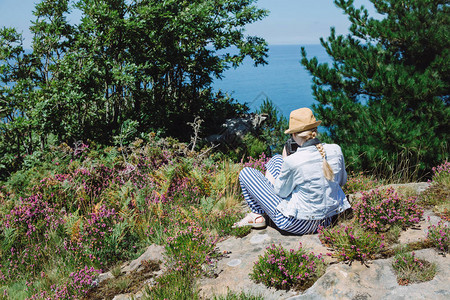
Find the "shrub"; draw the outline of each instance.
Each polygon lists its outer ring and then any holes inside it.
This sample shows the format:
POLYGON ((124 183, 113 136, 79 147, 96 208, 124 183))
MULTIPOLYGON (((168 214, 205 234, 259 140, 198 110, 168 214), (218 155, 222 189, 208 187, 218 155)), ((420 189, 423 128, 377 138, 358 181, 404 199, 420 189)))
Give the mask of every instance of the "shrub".
POLYGON ((219 237, 224 237, 228 235, 232 235, 238 237, 242 237, 247 235, 251 231, 251 227, 247 226, 232 228, 232 225, 238 221, 245 216, 245 214, 235 209, 226 209, 218 211, 214 211, 209 214, 209 222, 203 226, 208 227, 217 233, 219 237))
POLYGON ((243 154, 248 156, 255 157, 262 154, 268 150, 268 146, 266 142, 258 137, 255 136, 254 133, 248 133, 243 137, 242 141, 244 146, 242 147, 246 150, 243 154))
POLYGON ((188 204, 186 203, 194 204, 198 203, 202 197, 206 195, 205 191, 202 187, 194 178, 190 177, 183 177, 176 180, 172 183, 167 192, 167 196, 172 199, 176 201, 176 203, 181 203, 188 204))
MULTIPOLYGON (((231 229, 231 225, 242 217, 239 204, 242 199, 238 178, 242 164, 225 161, 215 162, 211 159, 190 159, 167 143, 155 144, 143 146, 132 146, 118 150, 114 148, 103 149, 95 146, 80 146, 81 152, 75 155, 71 149, 55 149, 49 159, 59 162, 29 173, 23 179, 25 185, 0 184, 0 201, 2 213, 0 217, 0 285, 13 294, 17 290, 23 291, 23 297, 48 298, 56 299, 77 293, 70 291, 70 284, 76 285, 68 274, 77 273, 85 267, 104 270, 117 262, 132 259, 144 244, 155 242, 166 246, 170 269, 165 282, 162 278, 158 288, 168 288, 167 295, 171 297, 186 288, 185 294, 195 296, 195 277, 206 273, 205 269, 214 265, 218 254, 215 250, 217 239, 229 235, 242 236, 251 231, 249 227, 231 229), (185 276, 179 283, 178 287, 170 290, 169 285, 175 282, 180 275, 185 276), (218 209, 222 205, 225 209, 218 209)), ((261 155, 258 159, 249 159, 253 167, 263 167, 267 158, 261 155)), ((84 295, 73 296, 80 299, 84 295)))
POLYGON ((361 226, 366 229, 370 229, 380 233, 386 231, 393 225, 398 225, 405 228, 419 222, 420 218, 423 214, 423 209, 416 204, 416 197, 405 198, 402 194, 397 194, 393 188, 389 188, 385 191, 373 190, 369 192, 364 192, 359 202, 354 205, 354 211, 356 218, 361 226))
POLYGON ((86 220, 80 229, 79 237, 72 237, 72 240, 68 242, 71 252, 82 262, 91 263, 99 267, 105 268, 119 261, 129 259, 136 251, 136 246, 138 239, 135 233, 131 229, 127 222, 113 209, 109 209, 105 206, 100 206, 86 218, 86 220))
POLYGON ((406 285, 410 283, 414 283, 427 281, 432 280, 436 273, 436 264, 433 264, 427 261, 416 258, 414 252, 410 253, 400 253, 396 255, 392 264, 394 270, 397 276, 397 280, 400 285, 406 285))
POLYGON ((161 299, 200 299, 198 292, 198 289, 196 289, 192 277, 188 275, 184 272, 178 271, 170 271, 172 272, 167 272, 157 278, 154 286, 150 287, 147 285, 144 296, 142 299, 146 300, 161 299))
POLYGON ((227 160, 216 164, 216 170, 211 177, 211 194, 214 195, 217 201, 213 206, 219 209, 222 210, 232 207, 235 207, 240 204, 243 200, 242 193, 238 176, 239 176, 239 172, 242 168, 241 164, 234 164, 227 160))
POLYGON ((193 274, 199 274, 203 263, 209 263, 211 257, 219 256, 215 251, 217 240, 209 236, 203 232, 203 228, 194 224, 192 224, 185 229, 177 231, 174 236, 167 239, 166 252, 169 260, 171 264, 171 268, 175 271, 193 274))
POLYGON ((344 186, 343 189, 346 194, 352 194, 358 192, 360 192, 372 189, 378 186, 378 181, 375 180, 370 177, 363 174, 363 172, 355 173, 352 172, 348 177, 347 182, 344 186))
POLYGON ((360 228, 356 228, 351 226, 344 226, 342 225, 331 228, 319 228, 319 237, 323 244, 334 249, 337 253, 334 255, 341 261, 349 261, 351 262, 355 260, 365 263, 369 259, 374 258, 384 247, 384 236, 365 231, 360 228))
POLYGON ((123 184, 123 181, 117 177, 117 171, 113 169, 109 168, 104 165, 100 165, 90 168, 80 167, 68 173, 57 174, 44 178, 33 188, 33 192, 41 195, 51 203, 56 208, 63 208, 68 212, 73 212, 79 209, 84 213, 89 213, 91 206, 100 202, 100 195, 116 180, 123 184))
POLYGON ((99 273, 100 275, 100 270, 97 270, 92 267, 84 266, 84 267, 70 274, 68 279, 66 283, 57 286, 55 285, 51 287, 51 293, 44 291, 37 293, 29 298, 30 300, 45 299, 80 299, 88 293, 89 289, 93 287, 95 278, 99 273))
POLYGON ((442 24, 447 24, 448 16, 448 5, 442 5, 442 1, 429 1, 409 0, 405 1, 371 0, 375 7, 373 13, 352 1, 333 1, 348 18, 351 23, 349 33, 339 34, 333 28, 329 37, 321 39, 322 45, 327 52, 326 62, 316 57, 308 57, 305 48, 302 48, 302 63, 314 78, 312 88, 315 102, 312 106, 316 117, 321 120, 325 133, 341 146, 347 163, 355 170, 373 170, 380 174, 391 174, 400 180, 423 175, 438 162, 449 156, 450 131, 448 122, 450 111, 448 99, 450 84, 448 76, 448 63, 438 63, 441 57, 445 60, 448 54, 450 36, 441 34, 442 24))
POLYGON ((4 263, 4 271, 8 279, 17 278, 23 276, 28 277, 37 274, 54 254, 59 252, 61 246, 55 244, 55 235, 63 236, 63 227, 64 221, 60 213, 53 208, 39 195, 35 195, 28 198, 24 199, 7 214, 1 224, 0 240, 1 248, 1 258, 4 263))
POLYGON ((431 182, 434 184, 439 184, 447 186, 450 186, 450 162, 446 161, 440 165, 437 166, 432 168, 433 173, 431 182))
POLYGON ((432 225, 428 227, 428 232, 427 237, 433 244, 437 249, 445 253, 449 253, 450 237, 450 230, 447 224, 444 224, 444 222, 440 221, 436 227, 436 225, 432 225))
POLYGON ((273 243, 262 256, 259 256, 258 261, 254 264, 252 272, 250 276, 255 282, 264 284, 269 287, 273 287, 277 289, 289 289, 293 288, 299 290, 304 290, 311 286, 325 271, 325 264, 321 255, 315 256, 314 253, 308 253, 300 246, 296 252, 292 248, 287 252, 281 245, 277 246, 273 243))
POLYGON ((260 106, 255 112, 259 114, 264 114, 268 117, 263 123, 257 134, 265 143, 271 151, 267 153, 272 156, 277 153, 282 153, 285 144, 287 139, 287 135, 283 132, 288 128, 288 121, 283 115, 280 110, 270 99, 266 98, 260 106))
POLYGON ((433 211, 439 215, 446 220, 450 220, 450 162, 447 161, 442 164, 432 169, 433 173, 432 178, 429 182, 430 184, 429 188, 421 195, 421 201, 424 205, 429 206, 433 206, 433 211))
POLYGON ((251 156, 247 157, 248 161, 247 162, 243 162, 243 160, 241 160, 241 165, 242 163, 243 167, 250 167, 258 170, 264 173, 266 171, 265 166, 265 165, 269 160, 271 158, 265 157, 267 156, 263 153, 258 157, 260 158, 256 159, 251 156))

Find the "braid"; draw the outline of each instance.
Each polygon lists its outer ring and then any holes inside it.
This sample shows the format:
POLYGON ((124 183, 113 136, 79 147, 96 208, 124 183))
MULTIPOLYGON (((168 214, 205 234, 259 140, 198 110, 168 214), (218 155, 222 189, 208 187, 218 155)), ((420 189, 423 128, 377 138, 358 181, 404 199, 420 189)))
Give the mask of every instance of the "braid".
MULTIPOLYGON (((320 143, 315 145, 318 150, 320 153, 323 159, 323 171, 326 179, 330 181, 334 180, 334 173, 331 167, 327 161, 326 158, 326 154, 322 144, 321 145, 320 143)), ((317 135, 317 128, 315 128, 310 130, 297 133, 296 132, 297 136, 305 140, 306 141, 315 138, 317 135)))
POLYGON ((315 145, 318 150, 320 153, 323 159, 323 171, 326 179, 330 181, 332 181, 334 178, 334 174, 332 169, 326 159, 326 154, 322 144, 321 145, 320 143, 315 145))

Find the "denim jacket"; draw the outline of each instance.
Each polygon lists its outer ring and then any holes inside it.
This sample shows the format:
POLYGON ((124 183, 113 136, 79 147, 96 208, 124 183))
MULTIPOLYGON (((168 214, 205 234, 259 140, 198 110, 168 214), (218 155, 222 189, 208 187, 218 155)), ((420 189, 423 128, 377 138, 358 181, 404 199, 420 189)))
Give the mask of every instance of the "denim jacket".
POLYGON ((321 219, 335 215, 351 207, 341 187, 346 183, 347 179, 344 158, 340 147, 335 144, 323 144, 326 154, 327 160, 334 172, 334 181, 328 181, 324 176, 322 169, 323 158, 315 146, 311 146, 300 148, 293 154, 285 158, 279 175, 276 179, 274 185, 275 192, 283 199, 276 208, 287 217, 294 217, 298 219, 315 220, 321 219))

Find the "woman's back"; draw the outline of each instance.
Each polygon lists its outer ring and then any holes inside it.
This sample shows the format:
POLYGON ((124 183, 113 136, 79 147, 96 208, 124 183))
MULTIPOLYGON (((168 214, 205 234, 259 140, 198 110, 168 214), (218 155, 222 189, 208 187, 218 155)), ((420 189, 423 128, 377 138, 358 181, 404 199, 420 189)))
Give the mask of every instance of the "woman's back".
POLYGON ((303 219, 320 219, 346 208, 340 208, 345 198, 344 194, 341 187, 346 181, 347 177, 344 160, 340 147, 335 144, 324 144, 323 146, 326 152, 327 160, 333 170, 334 175, 334 179, 330 181, 325 178, 322 168, 323 158, 315 146, 310 146, 303 148, 299 148, 297 152, 285 158, 280 175, 275 183, 275 190, 279 196, 284 198, 277 208, 285 215, 303 219), (290 183, 286 178, 293 178, 290 183))
MULTIPOLYGON (((315 146, 307 146, 309 147, 300 148, 293 154, 284 159, 285 163, 291 168, 298 168, 304 178, 314 178, 317 180, 325 179, 322 168, 323 158, 315 146)), ((336 144, 323 144, 326 154, 326 158, 332 169, 334 174, 334 181, 336 182, 341 186, 345 185, 347 178, 347 174, 345 170, 345 164, 343 155, 340 146, 336 144)))

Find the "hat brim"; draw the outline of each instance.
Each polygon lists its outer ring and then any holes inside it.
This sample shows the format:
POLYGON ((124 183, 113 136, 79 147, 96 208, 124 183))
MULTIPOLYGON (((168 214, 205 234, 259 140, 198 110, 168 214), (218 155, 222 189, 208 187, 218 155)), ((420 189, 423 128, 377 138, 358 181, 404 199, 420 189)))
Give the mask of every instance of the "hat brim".
POLYGON ((314 128, 318 127, 320 125, 322 121, 321 122, 320 120, 313 123, 309 124, 294 128, 290 128, 284 132, 286 133, 284 134, 290 134, 305 131, 314 128))

